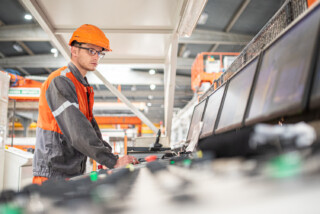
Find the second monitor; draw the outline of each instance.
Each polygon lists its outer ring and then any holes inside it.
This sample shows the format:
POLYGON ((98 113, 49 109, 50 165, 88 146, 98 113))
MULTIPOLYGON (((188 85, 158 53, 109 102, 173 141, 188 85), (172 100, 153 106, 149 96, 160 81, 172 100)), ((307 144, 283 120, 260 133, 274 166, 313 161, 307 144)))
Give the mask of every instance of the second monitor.
POLYGON ((222 99, 224 94, 225 88, 225 83, 210 95, 208 97, 207 105, 204 113, 203 120, 203 124, 202 131, 200 135, 200 139, 201 139, 213 134, 216 122, 221 104, 222 99))
POLYGON ((226 92, 226 96, 224 100, 220 117, 217 128, 216 133, 219 133, 233 129, 241 127, 243 120, 249 96, 258 62, 258 57, 256 57, 236 74, 231 78, 226 92))

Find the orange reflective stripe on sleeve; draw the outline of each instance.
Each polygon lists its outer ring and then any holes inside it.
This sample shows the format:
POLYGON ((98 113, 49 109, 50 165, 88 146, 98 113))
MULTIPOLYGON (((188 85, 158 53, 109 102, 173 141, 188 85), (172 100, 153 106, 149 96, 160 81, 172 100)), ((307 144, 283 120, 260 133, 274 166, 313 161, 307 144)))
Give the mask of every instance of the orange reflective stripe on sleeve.
POLYGON ((32 183, 34 184, 43 185, 41 184, 49 179, 47 177, 35 176, 34 175, 32 183))

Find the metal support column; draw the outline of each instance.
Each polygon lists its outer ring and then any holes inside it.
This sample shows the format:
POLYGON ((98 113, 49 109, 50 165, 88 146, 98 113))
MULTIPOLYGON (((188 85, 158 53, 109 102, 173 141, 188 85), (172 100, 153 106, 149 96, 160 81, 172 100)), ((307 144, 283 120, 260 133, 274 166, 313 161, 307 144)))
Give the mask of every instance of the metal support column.
POLYGON ((15 118, 16 110, 16 100, 14 100, 13 114, 12 117, 12 125, 11 140, 11 147, 13 147, 13 143, 14 133, 15 118))
POLYGON ((177 58, 178 44, 178 40, 179 38, 178 33, 174 33, 172 38, 172 42, 165 62, 165 71, 164 69, 165 75, 164 83, 165 85, 165 127, 166 131, 165 132, 168 139, 170 139, 171 133, 172 122, 173 112, 174 103, 175 85, 176 72, 177 58))

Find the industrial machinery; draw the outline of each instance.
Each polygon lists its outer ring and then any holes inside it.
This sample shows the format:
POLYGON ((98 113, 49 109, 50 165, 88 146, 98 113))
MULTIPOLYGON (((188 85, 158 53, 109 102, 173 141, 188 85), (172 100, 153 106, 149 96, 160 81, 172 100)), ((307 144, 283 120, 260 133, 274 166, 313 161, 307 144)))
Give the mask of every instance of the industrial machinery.
POLYGON ((8 69, 7 73, 10 77, 10 81, 9 98, 18 101, 37 101, 39 100, 40 92, 40 88, 42 84, 41 82, 25 78, 13 72, 12 69, 8 69))
POLYGON ((218 79, 234 60, 239 53, 219 52, 204 52, 199 54, 198 54, 192 66, 191 71, 191 84, 192 90, 196 92, 196 91, 200 89, 201 85, 206 82, 210 83, 210 85, 212 85, 214 81, 218 79))

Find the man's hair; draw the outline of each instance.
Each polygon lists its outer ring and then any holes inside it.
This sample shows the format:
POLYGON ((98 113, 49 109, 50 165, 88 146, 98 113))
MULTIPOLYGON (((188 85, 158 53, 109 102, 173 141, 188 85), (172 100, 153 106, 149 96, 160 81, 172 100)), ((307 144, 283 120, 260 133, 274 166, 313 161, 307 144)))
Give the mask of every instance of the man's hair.
POLYGON ((80 46, 84 43, 80 43, 75 40, 73 42, 72 40, 71 46, 73 46, 78 45, 80 46))
MULTIPOLYGON (((71 46, 80 46, 84 43, 80 43, 75 40, 73 42, 72 40, 71 46)), ((72 54, 71 52, 71 56, 72 58, 72 54)))

